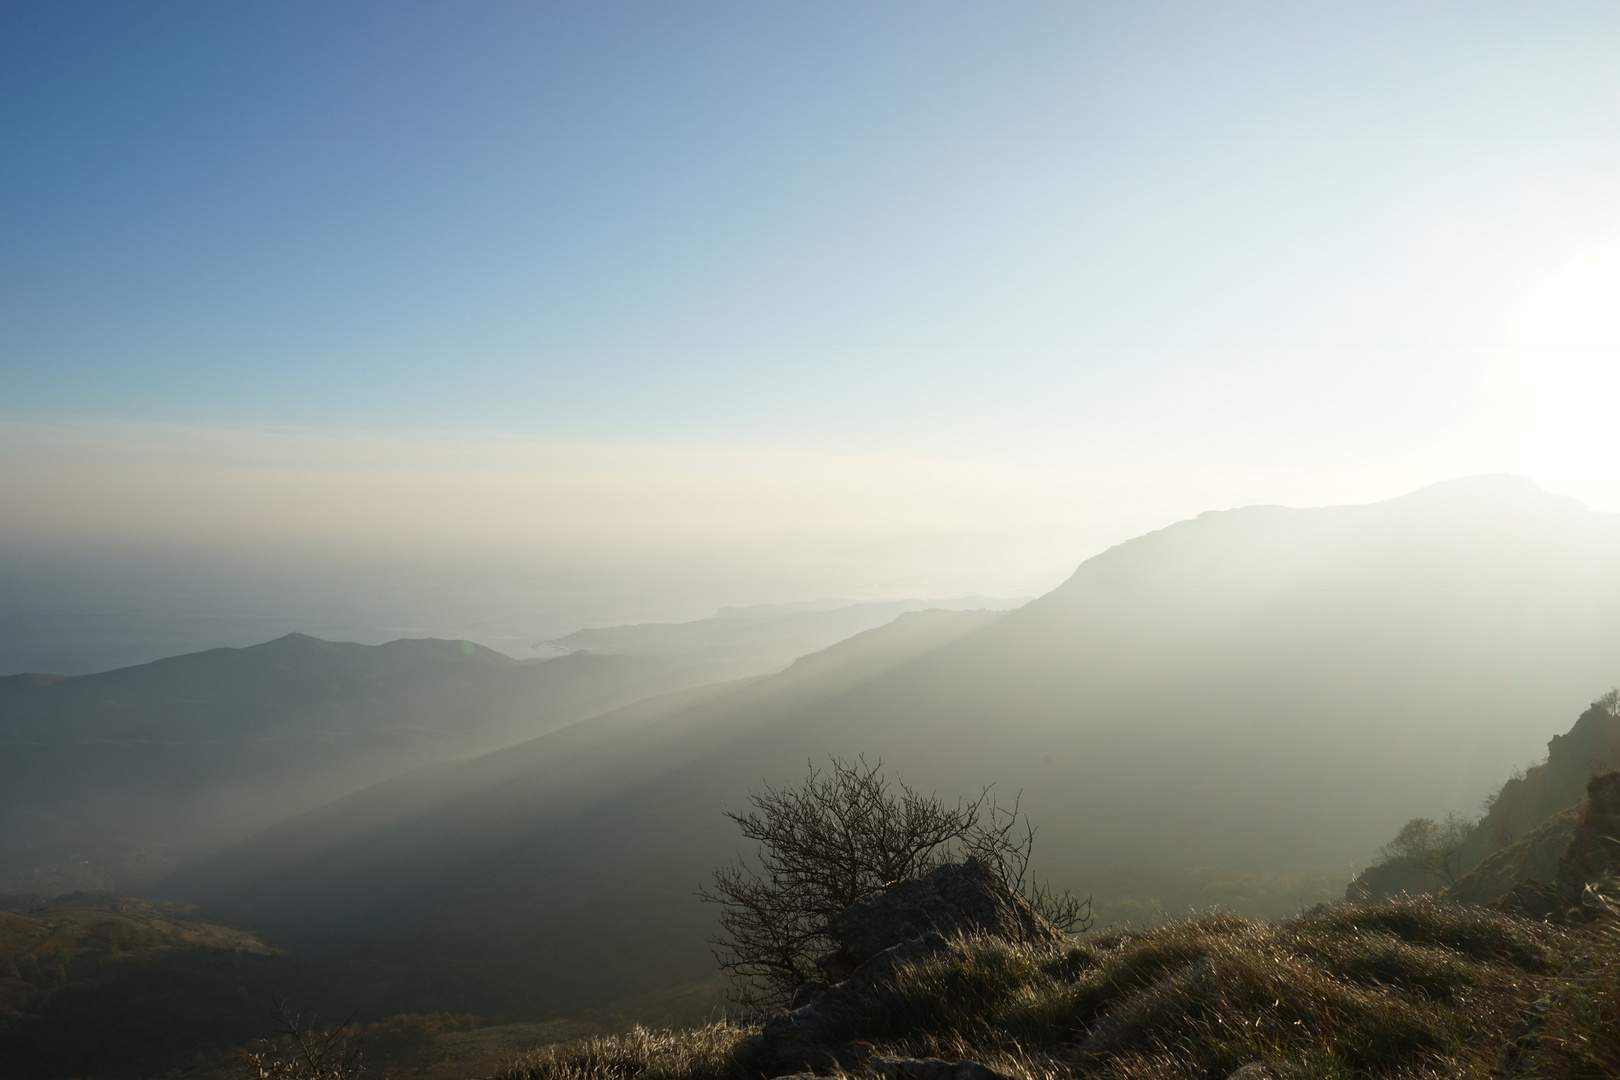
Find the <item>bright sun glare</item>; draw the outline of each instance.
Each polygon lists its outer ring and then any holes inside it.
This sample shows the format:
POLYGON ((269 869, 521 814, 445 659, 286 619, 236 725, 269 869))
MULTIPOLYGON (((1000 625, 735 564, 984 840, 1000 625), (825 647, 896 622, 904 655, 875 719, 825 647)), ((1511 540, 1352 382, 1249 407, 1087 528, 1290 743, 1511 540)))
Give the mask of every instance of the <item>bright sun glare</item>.
POLYGON ((1574 484, 1597 509, 1613 509, 1613 500, 1620 494, 1615 481, 1620 472, 1620 430, 1615 423, 1615 403, 1620 397, 1620 349, 1602 350, 1607 356, 1557 354, 1564 350, 1548 348, 1534 350, 1530 358, 1541 423, 1540 458, 1535 470, 1552 484, 1574 484))
POLYGON ((1620 343, 1620 254, 1613 254, 1603 259, 1587 264, 1549 290, 1532 319, 1529 336, 1534 342, 1550 344, 1597 344, 1620 343))

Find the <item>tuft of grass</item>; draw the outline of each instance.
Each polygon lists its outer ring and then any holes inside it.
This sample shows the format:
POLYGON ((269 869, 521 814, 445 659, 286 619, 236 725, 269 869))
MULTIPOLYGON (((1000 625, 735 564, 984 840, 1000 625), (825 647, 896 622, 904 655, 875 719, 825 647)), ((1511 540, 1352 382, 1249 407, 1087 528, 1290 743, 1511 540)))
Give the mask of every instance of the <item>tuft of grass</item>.
POLYGON ((837 1011, 821 1016, 815 1044, 759 1035, 733 1025, 677 1035, 644 1033, 538 1052, 501 1080, 751 1080, 810 1070, 825 1076, 861 1075, 871 1055, 975 1060, 1021 1080, 1095 1076, 1118 1080, 1222 1077, 1254 1061, 1284 1065, 1297 1080, 1488 1078, 1521 1017, 1569 960, 1571 940, 1557 928, 1425 899, 1401 899, 1368 906, 1339 905, 1281 923, 1255 923, 1224 913, 1104 936, 1050 951, 990 938, 958 938, 938 953, 902 966, 892 977, 838 997, 837 1011))
POLYGON ((1305 932, 1316 930, 1327 934, 1382 930, 1410 943, 1448 948, 1475 960, 1500 962, 1529 971, 1547 973, 1559 969, 1567 943, 1560 937, 1550 941, 1543 925, 1482 908, 1459 905, 1424 896, 1368 905, 1339 904, 1327 906, 1291 922, 1305 932))
POLYGON ((1610 1080, 1620 1076, 1620 903, 1606 898, 1601 901, 1603 912, 1586 937, 1585 949, 1551 987, 1525 1040, 1526 1048, 1517 1076, 1539 1080, 1610 1080))
POLYGON ((691 1080, 732 1080, 739 1072, 733 1055, 739 1043, 756 1029, 724 1021, 688 1030, 656 1030, 638 1026, 623 1034, 589 1037, 570 1042, 547 1045, 526 1052, 498 1071, 499 1080, 691 1080))

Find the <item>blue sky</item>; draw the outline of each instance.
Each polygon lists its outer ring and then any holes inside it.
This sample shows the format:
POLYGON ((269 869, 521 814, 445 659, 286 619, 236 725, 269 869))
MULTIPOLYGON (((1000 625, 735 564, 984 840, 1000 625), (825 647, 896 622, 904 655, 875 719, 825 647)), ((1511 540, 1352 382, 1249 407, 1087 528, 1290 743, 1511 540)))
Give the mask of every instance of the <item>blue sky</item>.
POLYGON ((1620 11, 1608 4, 577 4, 7 4, 0 47, 0 139, 10 150, 0 183, 0 318, 10 343, 115 345, 106 363, 163 364, 122 350, 138 345, 453 344, 1463 342, 1519 340, 1537 290, 1620 240, 1620 84, 1615 75, 1620 11))
MULTIPOLYGON (((0 599, 50 620, 64 588, 85 619, 114 606, 133 619, 191 588, 166 642, 208 643, 208 619, 279 607, 237 634, 315 626, 286 583, 371 575, 326 625, 353 636, 502 627, 515 641, 609 618, 692 617, 717 604, 812 597, 1038 593, 1100 547, 1200 510, 1243 503, 1375 499, 1464 472, 1519 471, 1605 508, 1620 509, 1620 442, 1597 405, 1613 393, 1620 296, 1620 8, 1608 3, 814 3, 68 3, 0 7, 0 500, 0 599), (522 602, 391 601, 386 612, 363 596, 498 595, 521 579, 522 602)), ((26 664, 6 643, 41 640, 38 621, 0 629, 0 670, 26 664)))

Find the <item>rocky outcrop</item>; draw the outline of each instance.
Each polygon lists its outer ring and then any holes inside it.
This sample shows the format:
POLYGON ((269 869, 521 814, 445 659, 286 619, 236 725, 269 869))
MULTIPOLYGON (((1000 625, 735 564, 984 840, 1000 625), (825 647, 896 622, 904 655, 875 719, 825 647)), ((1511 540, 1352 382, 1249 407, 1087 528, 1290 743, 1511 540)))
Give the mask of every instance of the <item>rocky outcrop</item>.
POLYGON ((1566 733, 1549 741, 1547 759, 1506 781, 1489 802, 1488 811, 1463 840, 1455 855, 1455 865, 1466 872, 1449 886, 1437 869, 1412 858, 1388 859, 1365 869, 1347 887, 1345 899, 1361 904, 1403 894, 1437 893, 1463 903, 1484 904, 1501 901, 1510 890, 1527 895, 1541 887, 1552 888, 1560 860, 1584 806, 1582 794, 1592 776, 1620 768, 1620 692, 1612 691, 1593 703, 1566 733), (1527 879, 1537 886, 1520 886, 1527 879))
POLYGON ((1562 856, 1567 850, 1586 808, 1584 800, 1545 820, 1540 826, 1506 846, 1494 851, 1450 886, 1443 894, 1446 899, 1461 903, 1483 906, 1496 902, 1514 890, 1525 892, 1533 886, 1549 889, 1556 880, 1562 856))
POLYGON ((1591 777, 1578 819, 1554 874, 1519 881, 1492 905, 1502 910, 1529 918, 1576 922, 1583 921, 1599 910, 1592 890, 1611 887, 1620 871, 1620 769, 1591 777))
POLYGON ((1578 895, 1589 885, 1612 875, 1620 866, 1620 769, 1592 777, 1587 787, 1586 807, 1569 846, 1560 863, 1556 884, 1565 895, 1578 895))
POLYGON ((850 977, 830 986, 823 986, 808 1003, 768 1018, 763 1025, 761 1037, 767 1042, 809 1046, 836 1040, 836 1027, 856 1009, 860 995, 867 988, 892 977, 901 966, 943 951, 946 947, 946 938, 940 934, 931 932, 884 950, 860 966, 850 977))
POLYGON ((1063 933, 1040 915, 988 865, 972 857, 963 863, 943 865, 921 877, 898 883, 872 899, 851 906, 829 920, 829 932, 840 947, 817 962, 829 984, 841 982, 882 951, 933 932, 946 937, 981 933, 1020 943, 1058 944, 1065 940, 1063 933))
MULTIPOLYGON (((802 989, 797 1008, 768 1018, 746 1053, 763 1063, 768 1075, 774 1063, 792 1068, 832 1064, 825 1048, 844 1042, 843 1028, 860 1016, 862 996, 874 986, 893 978, 898 969, 946 950, 950 938, 985 934, 1020 943, 1057 946, 1068 940, 1065 934, 1042 916, 992 868, 977 859, 941 866, 920 877, 895 884, 874 898, 850 906, 829 921, 829 932, 839 948, 817 961, 825 980, 802 989)), ((874 1058, 866 1065, 885 1080, 1005 1080, 992 1069, 970 1061, 950 1063, 935 1059, 874 1058)))
POLYGON ((1587 708, 1568 732, 1549 740, 1547 761, 1506 782, 1495 797, 1478 830, 1479 858, 1529 833, 1552 816, 1578 802, 1592 775, 1620 768, 1620 701, 1607 695, 1587 708))
POLYGON ((1367 867, 1350 882, 1346 889, 1345 900, 1356 903, 1369 903, 1395 896, 1420 894, 1435 891, 1440 883, 1435 871, 1412 858, 1390 860, 1367 867))

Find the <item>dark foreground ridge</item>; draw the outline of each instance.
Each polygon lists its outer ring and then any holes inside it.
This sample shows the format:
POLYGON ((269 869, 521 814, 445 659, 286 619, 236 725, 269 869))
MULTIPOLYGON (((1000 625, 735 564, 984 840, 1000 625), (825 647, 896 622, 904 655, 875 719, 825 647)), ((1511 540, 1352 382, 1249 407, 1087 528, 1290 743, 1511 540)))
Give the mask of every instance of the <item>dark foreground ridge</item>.
MULTIPOLYGON (((1594 926, 1570 928, 1420 897, 1368 905, 1338 904, 1269 925, 1219 914, 1079 941, 1045 933, 1022 918, 974 928, 956 911, 933 908, 948 931, 929 928, 870 957, 808 1005, 755 1022, 725 1022, 686 1032, 635 1032, 535 1050, 508 1067, 501 1080, 756 1080, 805 1074, 911 1080, 976 1080, 1099 1077, 1123 1080, 1401 1077, 1610 1076, 1591 1054, 1616 1049, 1617 938, 1612 907, 1594 926)), ((859 919, 859 933, 907 919, 859 919)), ((911 881, 890 891, 940 895, 911 881)))

